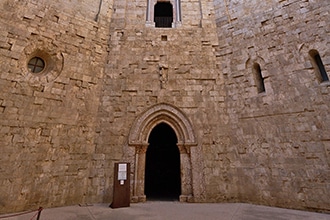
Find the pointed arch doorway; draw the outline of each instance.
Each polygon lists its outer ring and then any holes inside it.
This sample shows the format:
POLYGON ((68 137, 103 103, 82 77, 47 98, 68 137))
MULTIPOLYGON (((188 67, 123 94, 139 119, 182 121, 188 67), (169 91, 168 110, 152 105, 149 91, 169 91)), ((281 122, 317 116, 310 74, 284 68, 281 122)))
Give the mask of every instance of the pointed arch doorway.
POLYGON ((146 152, 145 182, 145 194, 147 200, 159 200, 174 201, 178 200, 181 193, 180 161, 180 154, 179 150, 177 146, 177 138, 175 133, 171 127, 165 123, 160 123, 153 129, 148 139, 149 145, 146 152))
MULTIPOLYGON (((175 136, 169 143, 176 142, 176 153, 170 153, 167 155, 177 155, 179 151, 179 159, 175 159, 181 165, 175 166, 174 171, 179 167, 180 171, 179 182, 173 181, 173 184, 180 188, 173 187, 171 193, 167 193, 167 196, 172 193, 177 197, 179 192, 179 202, 184 202, 203 201, 200 199, 204 190, 202 182, 203 179, 201 169, 200 153, 196 150, 197 142, 192 124, 181 110, 171 105, 165 103, 161 103, 149 108, 136 118, 132 125, 128 138, 128 145, 135 148, 134 158, 132 158, 134 173, 132 179, 132 193, 131 202, 146 202, 147 196, 161 194, 157 189, 149 188, 148 178, 153 178, 148 175, 148 169, 146 165, 150 160, 147 154, 148 149, 152 149, 152 143, 160 143, 153 140, 154 136, 159 138, 164 132, 175 136), (164 129, 157 126, 165 126, 164 129), (149 148, 149 140, 151 143, 149 148)), ((150 150, 151 158, 155 157, 155 154, 150 150)), ((171 163, 172 158, 165 163, 171 163)), ((174 144, 170 148, 174 150, 174 144)))

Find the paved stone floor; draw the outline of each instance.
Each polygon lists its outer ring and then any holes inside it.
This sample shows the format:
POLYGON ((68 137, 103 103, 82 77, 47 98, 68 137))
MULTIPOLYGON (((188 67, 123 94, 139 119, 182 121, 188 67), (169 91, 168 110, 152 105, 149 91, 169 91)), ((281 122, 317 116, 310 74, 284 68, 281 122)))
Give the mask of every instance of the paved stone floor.
MULTIPOLYGON (((190 203, 168 202, 158 202, 150 202, 133 204, 129 207, 125 208, 112 209, 108 207, 108 204, 97 204, 86 206, 72 206, 57 208, 44 209, 41 214, 40 220, 124 220, 206 220, 276 220, 330 220, 330 214, 326 214, 277 208, 238 203, 228 204, 204 204, 190 203)), ((23 216, 8 218, 4 218, 7 220, 30 220, 34 214, 32 213, 23 216)), ((4 215, 0 215, 0 220, 1 218, 4 215)), ((35 217, 31 219, 37 219, 35 217)))

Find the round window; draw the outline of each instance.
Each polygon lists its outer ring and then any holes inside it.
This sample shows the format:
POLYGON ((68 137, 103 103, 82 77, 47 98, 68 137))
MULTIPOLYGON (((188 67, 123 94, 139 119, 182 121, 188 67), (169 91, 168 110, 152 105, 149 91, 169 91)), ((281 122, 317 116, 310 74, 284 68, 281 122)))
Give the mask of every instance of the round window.
POLYGON ((45 66, 45 64, 44 60, 39 57, 33 57, 28 63, 28 69, 33 73, 39 73, 44 70, 45 66))

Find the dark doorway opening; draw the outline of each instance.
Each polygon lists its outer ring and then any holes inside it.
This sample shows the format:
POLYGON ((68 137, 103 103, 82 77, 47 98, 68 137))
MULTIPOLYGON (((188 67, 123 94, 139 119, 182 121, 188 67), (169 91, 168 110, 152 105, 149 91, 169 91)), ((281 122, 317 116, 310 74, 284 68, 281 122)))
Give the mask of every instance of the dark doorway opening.
POLYGON ((173 17, 173 7, 171 3, 169 2, 159 2, 155 5, 154 10, 154 17, 155 27, 171 28, 172 27, 173 17))
POLYGON ((169 201, 178 200, 181 193, 180 161, 180 153, 178 147, 176 146, 177 142, 177 138, 175 133, 171 127, 165 123, 161 123, 154 128, 151 133, 149 137, 149 146, 146 153, 145 183, 145 193, 148 200, 162 200, 169 201))

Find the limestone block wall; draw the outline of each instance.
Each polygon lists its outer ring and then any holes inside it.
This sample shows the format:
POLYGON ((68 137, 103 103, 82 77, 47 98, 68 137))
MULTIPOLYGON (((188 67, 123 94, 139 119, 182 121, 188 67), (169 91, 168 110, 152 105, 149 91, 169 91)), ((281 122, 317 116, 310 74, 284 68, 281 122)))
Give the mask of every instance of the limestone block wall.
POLYGON ((330 71, 329 35, 330 29, 329 2, 324 0, 308 1, 219 1, 215 0, 216 21, 219 43, 217 50, 217 60, 224 79, 226 94, 225 104, 228 115, 227 122, 230 129, 226 130, 218 130, 222 137, 210 153, 213 157, 212 165, 216 174, 212 180, 219 183, 219 192, 226 188, 229 193, 219 198, 212 196, 216 200, 233 198, 239 201, 294 208, 325 210, 330 211, 329 176, 330 171, 329 164, 329 130, 330 86, 329 82, 320 82, 309 54, 310 50, 317 50, 329 75, 330 71), (262 76, 264 80, 265 92, 258 93, 256 77, 254 77, 255 63, 259 64, 262 76))
POLYGON ((153 106, 164 106, 168 109, 180 110, 181 118, 187 118, 194 131, 197 145, 188 149, 181 146, 180 151, 186 154, 181 165, 188 170, 183 185, 193 184, 186 201, 206 202, 238 201, 300 209, 329 210, 329 139, 329 82, 321 82, 310 55, 318 52, 329 75, 330 69, 329 39, 330 7, 326 0, 302 1, 283 0, 279 1, 180 0, 181 21, 172 28, 156 28, 147 23, 148 11, 148 1, 144 0, 55 0, 51 1, 35 0, 2 0, 0 4, 0 135, 1 142, 0 173, 0 213, 18 211, 43 207, 58 206, 89 202, 112 202, 113 164, 120 161, 131 162, 131 181, 135 181, 136 170, 135 163, 139 149, 128 144, 128 137, 136 119, 153 106), (46 66, 43 72, 36 74, 28 70, 27 63, 33 57, 40 57, 45 60, 46 66), (262 83, 265 91, 259 91, 262 83), (256 76, 261 72, 261 79, 256 76))
MULTIPOLYGON (((146 15, 147 1, 127 1, 119 0, 114 2, 115 9, 111 25, 110 51, 106 69, 99 113, 99 126, 97 130, 99 135, 96 150, 100 157, 99 163, 103 165, 98 167, 97 172, 105 174, 99 178, 99 182, 105 182, 105 201, 111 201, 112 197, 113 167, 114 162, 124 161, 131 162, 131 180, 134 180, 135 170, 134 163, 136 151, 134 147, 128 146, 127 139, 134 120, 150 107, 162 103, 174 106, 184 112, 194 126, 198 139, 198 145, 193 149, 197 158, 192 158, 196 163, 192 164, 194 176, 203 175, 204 169, 203 149, 212 144, 216 129, 223 114, 224 100, 224 94, 222 78, 216 65, 215 52, 217 41, 213 10, 209 8, 205 9, 206 16, 202 22, 201 5, 196 1, 181 1, 182 9, 182 26, 174 28, 154 28, 146 25, 146 15)), ((206 201, 204 177, 194 183, 194 194, 196 201, 206 201)), ((203 6, 207 7, 212 6, 212 1, 201 1, 203 6)), ((132 189, 135 183, 131 183, 132 189)))
POLYGON ((95 159, 94 151, 95 121, 99 104, 100 80, 103 76, 105 59, 107 55, 108 28, 111 15, 111 1, 105 1, 101 8, 98 1, 87 0, 81 1, 41 1, 33 0, 19 1, 5 0, 0 2, 0 138, 1 142, 0 173, 0 213, 34 209, 40 207, 59 206, 93 201, 98 188, 94 184, 93 177, 99 175, 90 169, 95 159), (27 62, 34 56, 44 59, 46 67, 42 73, 33 73, 27 69, 27 62))

